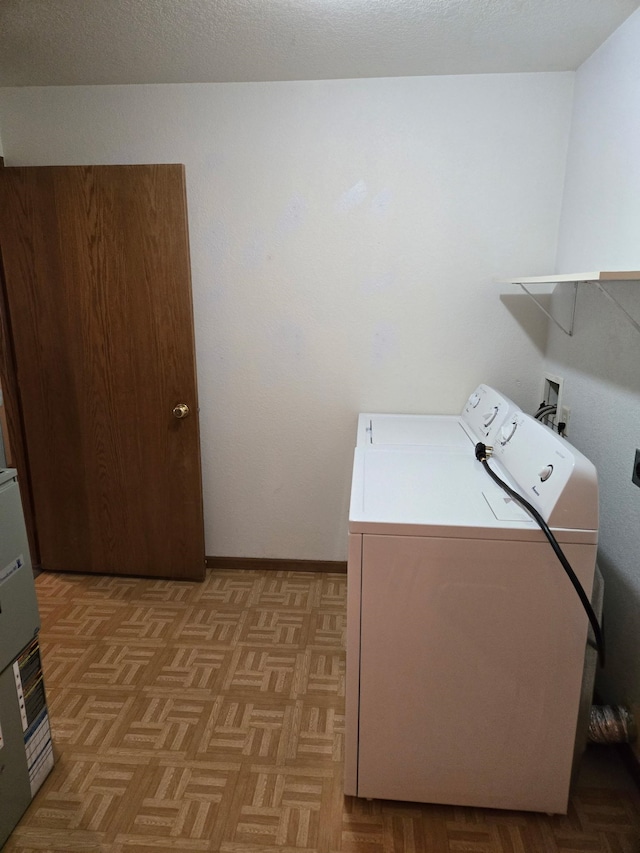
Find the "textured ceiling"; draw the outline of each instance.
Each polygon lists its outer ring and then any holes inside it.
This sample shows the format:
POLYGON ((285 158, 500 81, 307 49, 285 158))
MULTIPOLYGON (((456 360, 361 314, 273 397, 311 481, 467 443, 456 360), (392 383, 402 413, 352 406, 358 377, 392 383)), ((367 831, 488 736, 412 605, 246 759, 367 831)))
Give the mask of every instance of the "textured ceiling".
POLYGON ((0 86, 253 81, 564 70, 576 69, 640 4, 640 0, 0 0, 0 86))

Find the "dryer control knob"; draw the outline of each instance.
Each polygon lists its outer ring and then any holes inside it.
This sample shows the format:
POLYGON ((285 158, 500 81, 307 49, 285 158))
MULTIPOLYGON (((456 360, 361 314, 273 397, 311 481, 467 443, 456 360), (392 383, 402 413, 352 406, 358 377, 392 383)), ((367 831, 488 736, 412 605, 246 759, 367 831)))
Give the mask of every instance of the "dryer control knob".
POLYGON ((476 408, 480 401, 480 397, 478 393, 474 392, 468 399, 468 406, 472 408, 476 408))
POLYGON ((485 413, 483 417, 484 424, 487 428, 494 421, 498 413, 498 407, 494 405, 493 409, 485 413))
POLYGON ((544 482, 549 479, 553 471, 553 465, 549 464, 542 469, 539 474, 540 480, 544 482))
POLYGON ((513 420, 502 427, 500 431, 500 444, 503 446, 509 442, 513 436, 518 426, 517 422, 513 420))

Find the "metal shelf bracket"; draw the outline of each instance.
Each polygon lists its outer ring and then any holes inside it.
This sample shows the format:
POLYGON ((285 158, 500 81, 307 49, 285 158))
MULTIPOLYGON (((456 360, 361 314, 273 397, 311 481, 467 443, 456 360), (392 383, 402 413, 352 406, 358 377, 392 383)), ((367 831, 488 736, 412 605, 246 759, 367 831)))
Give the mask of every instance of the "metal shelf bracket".
POLYGON ((570 283, 573 285, 572 302, 570 317, 569 327, 567 328, 558 320, 545 308, 534 294, 521 282, 516 282, 520 287, 535 303, 542 312, 559 328, 569 336, 573 335, 577 297, 577 288, 578 282, 576 281, 570 283))
POLYGON ((618 309, 622 313, 638 332, 640 332, 640 325, 620 303, 615 298, 606 288, 604 288, 600 282, 596 281, 594 282, 598 288, 618 309))

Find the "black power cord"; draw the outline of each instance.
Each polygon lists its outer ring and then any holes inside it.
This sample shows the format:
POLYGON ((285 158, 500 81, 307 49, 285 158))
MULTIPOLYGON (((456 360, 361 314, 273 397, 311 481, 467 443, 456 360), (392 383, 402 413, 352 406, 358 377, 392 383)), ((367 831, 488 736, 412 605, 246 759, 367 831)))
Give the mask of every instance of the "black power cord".
POLYGON ((485 444, 478 442, 475 447, 475 455, 490 476, 509 496, 523 507, 534 519, 543 531, 559 561, 570 579, 581 601, 593 630, 600 666, 605 667, 605 652, 604 635, 590 601, 555 537, 544 519, 532 504, 511 488, 492 470, 487 461, 487 449, 485 444))

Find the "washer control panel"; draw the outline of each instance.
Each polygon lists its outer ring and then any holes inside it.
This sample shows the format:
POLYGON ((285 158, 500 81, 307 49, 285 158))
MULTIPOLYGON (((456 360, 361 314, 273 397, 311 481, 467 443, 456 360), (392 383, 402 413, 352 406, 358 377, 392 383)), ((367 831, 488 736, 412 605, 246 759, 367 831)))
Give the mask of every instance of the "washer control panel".
POLYGON ((592 463, 565 439, 532 417, 521 412, 515 412, 502 426, 493 445, 493 461, 501 467, 513 486, 540 512, 547 522, 556 526, 584 529, 598 529, 598 495, 596 470, 592 463))
POLYGON ((481 384, 474 391, 468 399, 463 409, 461 417, 469 432, 480 440, 490 444, 494 441, 502 425, 509 416, 517 411, 515 404, 510 400, 491 387, 481 384))

